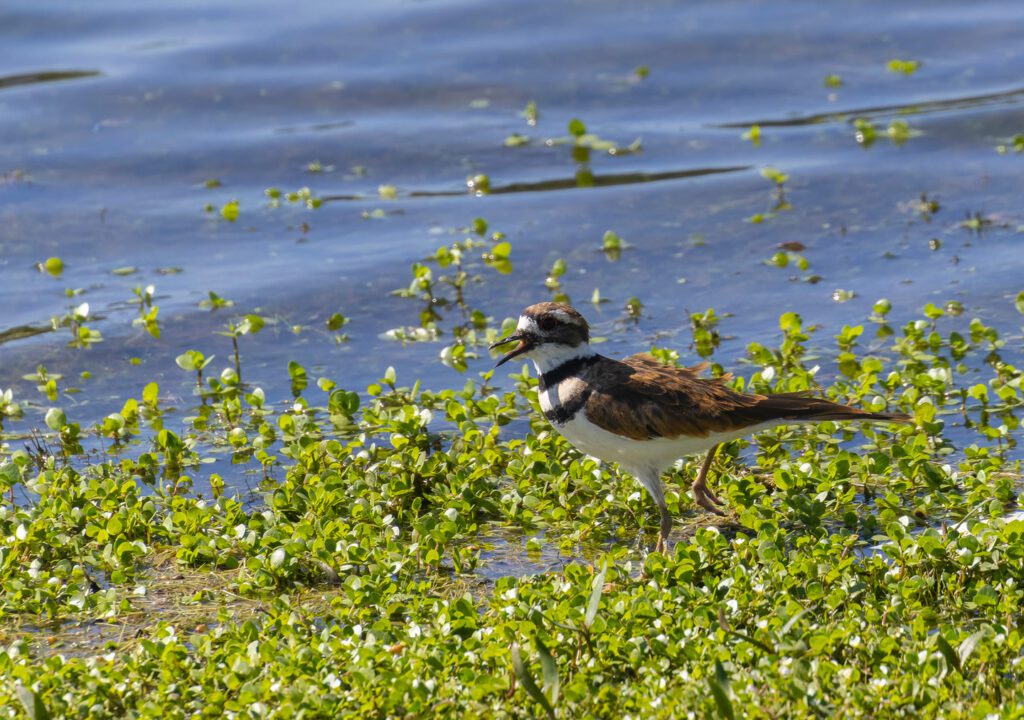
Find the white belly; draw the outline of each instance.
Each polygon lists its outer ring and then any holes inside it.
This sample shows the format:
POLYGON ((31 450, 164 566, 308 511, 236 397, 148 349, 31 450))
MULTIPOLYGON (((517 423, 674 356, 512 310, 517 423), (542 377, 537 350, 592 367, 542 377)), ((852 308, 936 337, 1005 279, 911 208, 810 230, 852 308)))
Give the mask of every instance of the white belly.
POLYGON ((650 469, 660 474, 677 460, 685 456, 703 452, 720 443, 749 435, 779 423, 767 423, 728 433, 713 433, 706 437, 695 437, 657 438, 646 440, 636 440, 618 435, 603 429, 590 422, 582 411, 564 425, 555 425, 556 429, 579 450, 602 460, 617 463, 634 475, 644 470, 650 469))

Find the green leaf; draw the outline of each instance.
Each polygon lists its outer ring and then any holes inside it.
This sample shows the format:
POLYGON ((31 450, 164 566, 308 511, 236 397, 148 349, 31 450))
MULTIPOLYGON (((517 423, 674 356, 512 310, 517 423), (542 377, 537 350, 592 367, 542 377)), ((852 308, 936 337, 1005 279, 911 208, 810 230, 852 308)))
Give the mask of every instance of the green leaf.
POLYGON ((244 315, 243 321, 239 324, 238 329, 239 334, 255 334, 261 331, 265 325, 265 320, 260 316, 253 314, 244 315))
POLYGON ((176 364, 182 369, 188 371, 196 371, 195 356, 194 351, 189 351, 176 357, 175 360, 176 364))
POLYGON ((621 250, 622 246, 622 242, 621 237, 611 230, 609 230, 604 233, 602 240, 602 249, 606 251, 613 250, 621 250))
POLYGON ((1015 307, 1019 313, 1024 314, 1024 290, 1017 295, 1015 302, 1015 307))
POLYGON ((940 633, 936 635, 936 644, 939 651, 945 658, 948 665, 962 675, 962 668, 960 656, 955 652, 943 636, 940 633))
POLYGON ((960 662, 960 666, 964 665, 973 653, 980 641, 988 635, 989 631, 989 627, 984 627, 971 635, 962 642, 958 650, 958 654, 960 662))
POLYGON ((709 685, 718 710, 719 716, 731 720, 735 720, 735 715, 730 696, 730 685, 728 676, 720 661, 715 660, 715 675, 709 678, 709 685))
POLYGON ((335 331, 341 329, 344 325, 348 323, 348 319, 340 313, 334 313, 327 319, 326 323, 328 330, 335 331))
POLYGON ((64 266, 62 259, 58 257, 50 257, 42 263, 42 269, 49 274, 55 277, 61 276, 64 266))
POLYGON ((586 134, 586 128, 583 122, 577 118, 573 118, 568 124, 568 130, 571 135, 578 138, 586 134))
POLYGON ((771 166, 767 166, 760 171, 762 176, 763 177, 775 183, 780 186, 784 184, 790 177, 776 168, 771 166))
POLYGON ((48 427, 55 431, 59 431, 67 425, 66 414, 59 408, 50 408, 45 415, 45 422, 48 427))
POLYGON ((50 720, 51 716, 37 693, 19 683, 16 687, 16 692, 30 720, 50 720))
POLYGON ((530 142, 530 138, 528 136, 518 133, 513 133, 504 140, 505 147, 518 147, 526 145, 530 142))
POLYGON ((328 403, 329 409, 333 415, 343 415, 347 417, 352 417, 358 409, 360 404, 360 399, 358 393, 352 392, 341 389, 337 389, 330 393, 328 403))
POLYGON ((548 699, 537 685, 529 670, 525 665, 521 656, 519 643, 513 643, 511 650, 511 657, 514 672, 520 683, 529 696, 541 705, 548 717, 553 720, 555 716, 553 709, 548 699))
POLYGON ((155 406, 157 403, 159 392, 159 385, 155 382, 150 382, 143 389, 142 397, 144 404, 151 406, 155 406))
POLYGON ((0 466, 0 481, 3 487, 11 487, 20 482, 22 478, 20 468, 14 462, 8 462, 0 466))
POLYGON ((887 70, 890 72, 907 75, 911 75, 918 70, 921 64, 920 61, 896 59, 892 59, 887 64, 887 70))
POLYGON ((557 705, 559 697, 560 685, 560 681, 556 662, 548 649, 538 637, 535 641, 540 660, 544 684, 543 688, 553 707, 557 705))
POLYGON ((220 213, 222 218, 230 222, 233 222, 237 220, 239 216, 239 204, 237 200, 232 200, 222 206, 220 213))
POLYGON ((596 616, 604 588, 607 570, 607 561, 602 569, 594 578, 592 582, 592 588, 584 618, 584 623, 588 628, 591 627, 596 616))

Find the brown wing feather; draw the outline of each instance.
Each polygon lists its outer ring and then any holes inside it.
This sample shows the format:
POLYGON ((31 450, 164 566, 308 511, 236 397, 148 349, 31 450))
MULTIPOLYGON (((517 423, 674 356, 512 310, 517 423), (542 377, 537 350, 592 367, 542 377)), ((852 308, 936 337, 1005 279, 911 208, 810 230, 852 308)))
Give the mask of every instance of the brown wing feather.
POLYGON ((611 361, 598 364, 600 376, 592 379, 596 387, 586 402, 585 411, 588 419, 604 429, 638 440, 659 437, 706 436, 712 433, 729 432, 773 421, 794 420, 814 421, 829 420, 906 421, 907 417, 899 414, 871 413, 799 393, 766 395, 739 393, 729 388, 721 378, 706 379, 698 376, 708 366, 706 362, 688 369, 665 366, 649 354, 638 354, 619 362, 611 361))

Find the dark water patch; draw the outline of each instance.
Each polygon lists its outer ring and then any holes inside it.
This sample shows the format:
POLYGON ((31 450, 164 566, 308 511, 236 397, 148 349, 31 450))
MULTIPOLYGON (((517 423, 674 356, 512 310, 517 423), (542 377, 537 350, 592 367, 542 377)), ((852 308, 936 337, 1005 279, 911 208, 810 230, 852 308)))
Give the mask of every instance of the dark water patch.
POLYGON ((725 129, 748 128, 753 125, 764 127, 797 127, 836 122, 848 122, 855 118, 865 118, 890 115, 911 116, 974 109, 994 105, 1012 106, 1024 99, 1024 87, 1000 92, 936 100, 915 101, 908 103, 874 106, 822 113, 782 119, 767 118, 742 122, 731 122, 710 126, 725 129))
MULTIPOLYGON (((489 190, 478 194, 493 195, 554 191, 592 187, 606 187, 708 176, 750 170, 749 166, 714 168, 698 168, 678 171, 658 172, 640 172, 609 174, 595 174, 587 171, 570 178, 563 178, 489 186, 489 190)), ((420 198, 458 197, 467 195, 467 191, 421 190, 413 190, 401 194, 401 197, 420 198)), ((366 201, 373 198, 366 195, 328 195, 321 198, 323 202, 340 201, 366 201)), ((473 195, 473 189, 469 188, 468 193, 473 195)))
POLYGON ((87 71, 71 71, 44 71, 0 77, 0 90, 19 86, 40 84, 101 76, 101 72, 93 70, 87 71))
POLYGON ((0 344, 3 344, 51 332, 55 329, 51 326, 43 326, 23 325, 0 331, 0 344))

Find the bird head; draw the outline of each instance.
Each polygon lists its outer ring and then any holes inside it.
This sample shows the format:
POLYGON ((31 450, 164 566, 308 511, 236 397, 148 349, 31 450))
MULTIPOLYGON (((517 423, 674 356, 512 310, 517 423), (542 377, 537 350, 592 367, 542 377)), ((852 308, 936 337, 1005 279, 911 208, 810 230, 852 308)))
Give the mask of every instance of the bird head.
POLYGON ((551 302, 542 302, 525 308, 520 315, 516 331, 492 344, 489 349, 494 349, 513 342, 518 343, 513 349, 505 353, 499 360, 496 367, 501 365, 518 356, 530 358, 543 350, 558 353, 569 353, 589 343, 589 325, 579 312, 567 304, 551 302))

